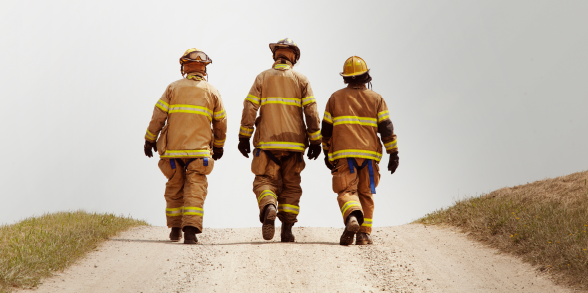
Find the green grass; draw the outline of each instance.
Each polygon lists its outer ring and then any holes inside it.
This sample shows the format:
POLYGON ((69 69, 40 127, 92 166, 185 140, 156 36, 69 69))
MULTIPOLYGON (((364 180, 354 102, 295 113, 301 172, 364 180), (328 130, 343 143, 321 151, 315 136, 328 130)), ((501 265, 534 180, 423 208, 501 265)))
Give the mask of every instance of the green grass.
POLYGON ((505 252, 520 256, 523 260, 536 266, 537 270, 549 272, 557 283, 563 284, 583 290, 588 290, 588 172, 579 172, 567 176, 544 180, 525 185, 502 189, 480 196, 459 200, 451 207, 431 213, 415 222, 426 224, 446 224, 459 227, 477 239, 505 252))
POLYGON ((106 239, 134 226, 147 225, 146 222, 124 217, 116 216, 112 214, 100 214, 79 211, 75 212, 60 212, 26 219, 16 224, 0 226, 0 292, 9 292, 16 288, 32 288, 40 284, 42 278, 51 276, 53 271, 61 271, 82 257, 89 251, 96 248, 98 244, 106 239))

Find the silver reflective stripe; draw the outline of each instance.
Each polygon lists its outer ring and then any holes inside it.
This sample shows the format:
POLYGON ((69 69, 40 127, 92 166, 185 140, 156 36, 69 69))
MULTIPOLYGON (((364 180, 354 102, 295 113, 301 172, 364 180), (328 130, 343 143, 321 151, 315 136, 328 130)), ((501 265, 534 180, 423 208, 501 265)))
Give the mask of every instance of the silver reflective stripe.
POLYGON ((362 226, 364 226, 371 227, 372 225, 372 219, 364 218, 364 223, 363 221, 362 226))
POLYGON ((214 116, 215 119, 219 119, 224 117, 226 112, 225 112, 224 108, 222 111, 218 112, 215 113, 214 116))
POLYGON ((261 149, 268 148, 278 148, 289 149, 304 150, 304 145, 292 144, 271 143, 265 143, 261 144, 261 142, 259 146, 257 146, 261 149))
POLYGON ((179 113, 177 112, 189 113, 200 114, 208 117, 211 118, 212 112, 211 110, 198 107, 194 106, 195 107, 191 107, 188 105, 172 105, 170 108, 169 113, 179 113))
POLYGON ((346 210, 347 207, 351 205, 359 205, 359 202, 355 201, 349 201, 344 204, 345 205, 341 208, 341 212, 342 211, 346 210))
POLYGON ((314 134, 310 134, 309 132, 309 136, 310 140, 317 140, 322 138, 321 132, 319 131, 314 134))
POLYGON ((312 96, 305 98, 302 100, 303 107, 304 106, 311 103, 316 102, 316 99, 312 96))
POLYGON ((384 119, 389 117, 389 111, 383 111, 379 113, 378 114, 378 121, 384 120, 384 119))
POLYGON ((352 157, 363 158, 374 159, 378 161, 380 161, 380 160, 382 156, 381 154, 375 154, 360 152, 341 152, 334 155, 330 153, 329 154, 329 160, 335 160, 339 158, 346 157, 352 157))
POLYGON ((273 192, 269 190, 264 190, 260 195, 258 198, 258 203, 260 202, 263 197, 267 196, 271 196, 275 198, 277 201, 277 197, 274 192, 273 192))
POLYGON ((156 106, 163 110, 164 112, 168 112, 169 111, 169 107, 168 104, 160 100, 158 100, 158 103, 157 101, 156 106))
POLYGON ((210 151, 206 150, 167 150, 161 157, 209 157, 210 155, 210 151))
POLYGON ((185 207, 184 210, 183 214, 186 215, 192 215, 203 216, 204 212, 203 209, 195 207, 185 207))
POLYGON ((291 206, 279 205, 278 208, 279 211, 289 212, 297 214, 299 213, 299 208, 297 207, 291 206))
POLYGON ((271 98, 262 98, 262 105, 276 103, 280 104, 295 105, 301 107, 301 101, 300 99, 282 98, 277 97, 273 97, 271 98))
POLYGON ((352 122, 355 124, 357 124, 373 126, 377 127, 377 124, 374 118, 372 121, 372 119, 364 117, 350 117, 346 116, 348 117, 336 117, 333 119, 334 123, 334 125, 343 124, 349 124, 347 123, 352 122))
POLYGON ((386 150, 389 150, 397 147, 397 142, 395 139, 395 141, 385 144, 386 150))

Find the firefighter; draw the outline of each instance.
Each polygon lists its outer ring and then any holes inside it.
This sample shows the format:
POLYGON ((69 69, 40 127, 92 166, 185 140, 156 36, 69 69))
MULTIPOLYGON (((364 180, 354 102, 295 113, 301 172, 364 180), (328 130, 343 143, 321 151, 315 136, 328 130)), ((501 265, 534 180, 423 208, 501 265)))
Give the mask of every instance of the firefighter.
POLYGON ((194 244, 198 242, 196 235, 203 231, 204 202, 207 195, 208 182, 206 176, 212 172, 215 160, 219 160, 222 156, 226 136, 227 120, 224 106, 218 90, 206 81, 207 72, 205 67, 213 61, 201 50, 192 48, 186 51, 180 59, 182 78, 170 84, 155 105, 154 112, 145 136, 146 141, 144 146, 145 156, 153 157, 152 149, 160 154, 159 167, 168 180, 165 191, 167 227, 171 228, 170 241, 178 242, 181 238, 184 231, 184 244, 194 244))
POLYGON ((269 45, 274 61, 271 68, 260 73, 256 78, 245 100, 240 129, 238 150, 249 159, 250 147, 250 139, 253 134, 253 152, 252 171, 255 175, 253 189, 260 211, 259 218, 262 224, 262 235, 265 240, 271 240, 274 236, 275 230, 274 221, 277 216, 282 223, 281 242, 294 242, 295 238, 292 232, 292 227, 295 223, 300 210, 299 203, 302 194, 300 173, 305 167, 303 156, 305 149, 309 148, 308 159, 317 159, 321 152, 321 143, 320 120, 315 99, 308 79, 300 73, 292 69, 300 57, 300 49, 289 37, 269 45), (259 109, 260 115, 256 117, 259 109))
POLYGON ((365 61, 361 57, 353 56, 345 60, 342 75, 347 87, 333 93, 327 103, 322 123, 322 140, 325 157, 325 163, 333 175, 333 191, 338 194, 337 198, 343 218, 345 229, 340 239, 340 245, 351 245, 357 232, 356 245, 372 244, 371 234, 374 205, 373 195, 380 179, 379 168, 379 163, 382 157, 382 145, 378 137, 379 133, 387 153, 390 154, 388 169, 393 175, 399 164, 397 140, 385 101, 380 95, 365 86, 369 83, 371 88, 371 77, 365 61))

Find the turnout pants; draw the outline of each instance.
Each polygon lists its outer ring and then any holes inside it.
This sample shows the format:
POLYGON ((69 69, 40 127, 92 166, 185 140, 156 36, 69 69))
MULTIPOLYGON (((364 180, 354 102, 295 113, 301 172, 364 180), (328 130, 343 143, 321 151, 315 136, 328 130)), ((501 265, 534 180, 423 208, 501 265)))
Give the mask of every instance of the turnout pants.
POLYGON ((168 180, 165 191, 167 227, 179 227, 192 226, 198 228, 201 233, 203 230, 203 218, 204 212, 203 207, 207 192, 208 183, 206 176, 212 172, 214 165, 214 160, 211 158, 199 158, 195 159, 160 159, 159 163, 159 167, 168 180))
POLYGON ((260 211, 260 221, 263 222, 263 213, 266 206, 272 204, 276 206, 279 211, 277 215, 281 222, 286 223, 296 223, 299 212, 299 202, 302 194, 300 173, 305 167, 305 163, 301 152, 275 151, 266 151, 259 149, 255 149, 253 153, 252 172, 256 175, 253 184, 253 191, 256 197, 260 211))
POLYGON ((344 224, 348 216, 355 211, 360 211, 362 215, 362 219, 357 218, 361 225, 360 232, 371 234, 372 228, 372 221, 374 209, 374 203, 373 194, 375 194, 375 188, 379 184, 380 176, 378 163, 372 160, 357 158, 345 158, 335 161, 335 167, 331 172, 333 176, 333 191, 338 194, 337 200, 343 217, 344 224))

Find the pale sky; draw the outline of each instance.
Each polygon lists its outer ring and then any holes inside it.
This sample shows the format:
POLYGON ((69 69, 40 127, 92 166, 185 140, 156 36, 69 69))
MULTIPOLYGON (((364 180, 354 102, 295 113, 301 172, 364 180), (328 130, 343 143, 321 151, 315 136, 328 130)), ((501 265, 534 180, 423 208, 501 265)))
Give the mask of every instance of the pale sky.
MULTIPOLYGON (((143 156, 144 135, 155 104, 169 83, 181 78, 178 59, 186 49, 196 47, 204 50, 214 61, 208 68, 211 82, 221 93, 228 115, 228 133, 224 155, 210 176, 204 227, 259 227, 257 201, 252 191, 251 159, 246 159, 236 150, 243 102, 257 74, 273 65, 268 44, 288 36, 301 48, 301 60, 294 69, 309 77, 321 115, 331 94, 344 86, 340 75, 345 59, 353 55, 361 56, 371 69, 373 90, 385 97, 398 138, 400 165, 394 176, 384 172, 375 197, 374 227, 405 224, 439 208, 451 205, 454 199, 588 169, 588 1, 427 1, 203 1, 4 1, 0 3, 0 86, 3 114, 0 119, 3 130, 0 151, 6 157, 0 167, 0 225, 48 212, 82 209, 128 215, 160 226, 165 225, 164 177, 157 167, 158 159, 143 156)), ((331 182, 331 176, 321 158, 308 162, 302 174, 303 191, 298 226, 344 227, 331 182)), ((380 168, 386 170, 389 156, 385 155, 380 168)))

